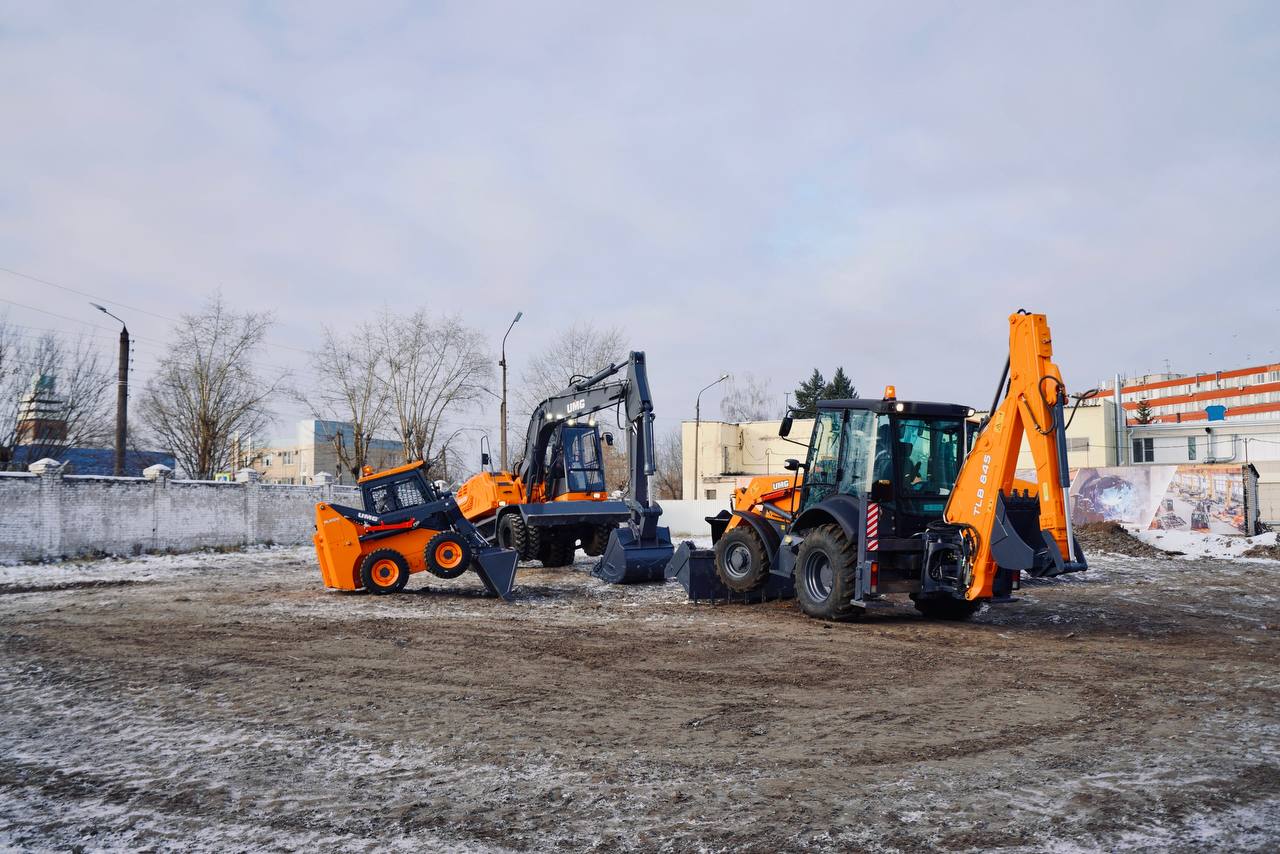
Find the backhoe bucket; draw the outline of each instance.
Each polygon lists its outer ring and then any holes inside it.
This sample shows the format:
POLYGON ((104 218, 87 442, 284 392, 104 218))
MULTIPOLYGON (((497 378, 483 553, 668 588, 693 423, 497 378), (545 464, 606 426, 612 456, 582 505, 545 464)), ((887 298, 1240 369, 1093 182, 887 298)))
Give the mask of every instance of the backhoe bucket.
POLYGON ((1032 577, 1049 577, 1086 570, 1088 565, 1076 541, 1075 555, 1065 558, 1051 532, 1040 529, 1039 501, 1034 495, 1026 494, 1019 495, 1016 490, 1010 496, 1000 493, 997 498, 994 520, 991 533, 991 553, 1000 569, 1028 572, 1032 577))
POLYGON ((472 568, 480 578, 489 591, 508 601, 513 598, 511 594, 514 582, 518 557, 514 549, 488 548, 477 552, 472 563, 472 568))
POLYGON ((654 537, 646 539, 638 538, 629 526, 622 526, 612 531, 603 556, 592 571, 593 575, 607 582, 627 584, 660 581, 664 579, 664 571, 671 559, 674 551, 668 528, 656 526, 654 537))

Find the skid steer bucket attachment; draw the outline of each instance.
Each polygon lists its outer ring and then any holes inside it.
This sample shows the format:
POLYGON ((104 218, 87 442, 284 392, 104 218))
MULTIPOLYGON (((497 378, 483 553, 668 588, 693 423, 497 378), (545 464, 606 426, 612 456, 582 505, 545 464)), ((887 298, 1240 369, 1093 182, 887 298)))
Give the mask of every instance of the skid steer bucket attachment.
POLYGON ((507 601, 512 599, 511 593, 515 578, 518 555, 514 550, 491 547, 478 551, 473 559, 472 568, 480 578, 488 590, 507 601))

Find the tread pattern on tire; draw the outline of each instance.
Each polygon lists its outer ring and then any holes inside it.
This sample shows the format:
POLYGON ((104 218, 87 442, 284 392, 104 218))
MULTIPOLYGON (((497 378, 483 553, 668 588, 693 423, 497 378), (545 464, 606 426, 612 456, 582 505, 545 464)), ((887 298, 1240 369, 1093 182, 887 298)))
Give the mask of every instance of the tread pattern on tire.
POLYGON ((754 529, 744 522, 739 524, 722 536, 715 546, 715 570, 721 582, 732 591, 744 593, 752 592, 763 586, 768 577, 772 561, 765 545, 754 529), (724 569, 730 549, 739 543, 747 549, 751 558, 751 570, 746 576, 735 577, 724 569))
POLYGON ((410 572, 407 561, 398 551, 389 548, 376 550, 367 555, 361 562, 359 572, 362 586, 371 593, 379 595, 401 592, 407 583, 410 572), (387 587, 379 586, 373 582, 372 571, 375 564, 388 559, 396 563, 401 573, 394 585, 387 587))
POLYGON ((542 538, 540 553, 540 559, 545 567, 556 568, 572 565, 577 548, 576 541, 576 531, 572 529, 547 531, 542 538))
POLYGON ((538 559, 540 543, 540 532, 536 527, 527 525, 517 510, 503 515, 498 524, 498 541, 502 541, 503 537, 501 533, 504 529, 509 532, 509 547, 516 551, 519 561, 530 561, 538 559))
POLYGON ((424 551, 424 560, 427 570, 437 577, 448 580, 457 578, 464 574, 469 568, 473 557, 471 548, 462 537, 451 531, 441 531, 429 540, 424 551), (434 557, 436 549, 444 541, 453 541, 462 552, 462 559, 457 567, 447 570, 439 566, 434 557))
POLYGON ((612 524, 602 524, 589 527, 587 536, 582 538, 582 546, 585 554, 598 557, 604 554, 610 537, 616 526, 612 524))
POLYGON ((829 621, 848 622, 860 620, 864 611, 851 603, 856 586, 857 574, 857 542, 851 542, 839 525, 831 523, 816 527, 807 531, 797 556, 795 584, 796 597, 802 609, 808 616, 829 621), (826 551, 832 567, 832 585, 830 594, 825 601, 815 601, 809 596, 804 575, 808 555, 818 547, 826 551))

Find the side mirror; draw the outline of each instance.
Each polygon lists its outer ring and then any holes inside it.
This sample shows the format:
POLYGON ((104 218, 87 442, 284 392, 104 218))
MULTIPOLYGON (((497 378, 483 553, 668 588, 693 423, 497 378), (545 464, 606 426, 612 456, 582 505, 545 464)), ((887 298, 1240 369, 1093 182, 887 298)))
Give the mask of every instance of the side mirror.
POLYGON ((778 436, 786 438, 790 434, 793 424, 793 418, 789 415, 785 415, 781 421, 778 432, 778 436))
POLYGON ((614 444, 614 435, 610 432, 605 432, 602 437, 608 446, 612 447, 614 444))
POLYGON ((804 466, 797 459, 789 458, 784 461, 784 469, 788 471, 796 472, 804 466))
POLYGON ((892 483, 887 480, 878 480, 873 483, 870 492, 870 499, 878 503, 890 501, 893 499, 893 494, 892 483))
POLYGON ((482 452, 481 455, 481 465, 482 467, 490 465, 491 461, 491 457, 490 454, 482 452))

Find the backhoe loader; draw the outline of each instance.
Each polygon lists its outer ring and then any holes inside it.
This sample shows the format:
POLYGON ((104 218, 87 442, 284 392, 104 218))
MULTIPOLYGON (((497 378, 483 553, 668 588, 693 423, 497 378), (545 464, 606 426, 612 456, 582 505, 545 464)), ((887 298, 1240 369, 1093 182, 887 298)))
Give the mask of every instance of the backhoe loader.
POLYGON ((510 600, 517 559, 514 551, 493 547, 462 515, 452 495, 441 491, 426 477, 424 463, 417 461, 376 473, 367 467, 359 481, 365 510, 328 503, 316 504, 314 544, 326 588, 349 590, 364 589, 377 595, 402 591, 412 573, 427 571, 442 579, 455 579, 471 568, 490 592, 510 600))
MULTIPOLYGON (((668 530, 657 525, 662 508, 649 500, 649 478, 654 472, 653 410, 644 352, 632 352, 624 364, 612 364, 543 401, 531 415, 523 454, 513 471, 481 471, 461 486, 456 497, 462 512, 485 536, 518 553, 522 561, 540 560, 546 567, 571 565, 579 542, 589 556, 602 556, 593 571, 599 577, 614 584, 660 580, 673 552, 668 530), (628 477, 623 500, 612 499, 606 489, 598 413, 619 408, 625 409, 625 420, 618 425, 626 432, 628 451, 628 477)), ((612 433, 603 434, 612 445, 612 433)))
MULTIPOLYGON (((829 620, 856 620, 888 593, 906 593, 926 617, 967 620, 988 600, 1007 600, 1020 585, 1022 571, 1039 578, 1086 570, 1088 566, 1071 529, 1065 430, 1066 389, 1053 359, 1047 317, 1020 311, 1009 317, 1009 355, 989 417, 979 424, 970 420, 974 410, 958 404, 899 401, 892 385, 881 399, 821 400, 805 461, 786 460, 792 478, 758 477, 734 493, 733 509, 711 519, 714 554, 683 543, 667 569, 695 598, 749 597, 767 588, 792 593, 807 616, 829 620), (1014 474, 1024 434, 1036 464, 1036 483, 1016 481, 1014 474)), ((784 438, 791 430, 789 415, 779 429, 784 438)))

